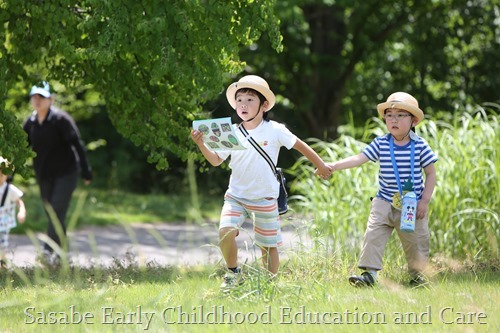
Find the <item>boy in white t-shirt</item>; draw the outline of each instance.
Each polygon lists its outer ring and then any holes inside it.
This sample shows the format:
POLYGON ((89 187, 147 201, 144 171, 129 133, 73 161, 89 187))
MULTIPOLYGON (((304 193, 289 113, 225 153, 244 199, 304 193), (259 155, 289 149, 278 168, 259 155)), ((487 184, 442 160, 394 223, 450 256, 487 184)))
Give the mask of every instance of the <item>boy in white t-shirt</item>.
POLYGON ((2 167, 8 167, 8 161, 1 157, 0 158, 0 216, 0 268, 7 268, 6 256, 6 252, 8 249, 8 238, 10 230, 16 226, 16 207, 18 208, 17 219, 20 223, 24 223, 26 216, 26 211, 24 203, 21 197, 23 196, 23 192, 15 186, 8 182, 8 176, 2 172, 2 167))
MULTIPOLYGON (((237 259, 238 250, 235 238, 239 234, 238 230, 247 218, 252 218, 254 224, 255 242, 261 249, 264 267, 273 274, 277 274, 279 267, 279 256, 277 247, 282 245, 277 199, 279 194, 279 184, 270 166, 239 130, 235 131, 246 150, 211 151, 203 143, 203 134, 197 130, 192 130, 192 138, 204 156, 211 165, 219 166, 231 155, 229 166, 232 171, 221 214, 219 230, 220 248, 228 269, 221 287, 226 288, 233 287, 241 281, 241 271, 238 266, 237 259)), ((289 149, 293 148, 300 152, 318 169, 317 174, 325 179, 331 175, 331 169, 317 154, 313 149, 289 131, 284 125, 268 119, 267 112, 275 105, 275 96, 264 79, 254 75, 248 75, 233 83, 226 89, 226 96, 229 103, 236 111, 238 115, 242 120, 241 124, 248 133, 269 156, 272 161, 276 166, 280 149, 283 146, 289 149)))

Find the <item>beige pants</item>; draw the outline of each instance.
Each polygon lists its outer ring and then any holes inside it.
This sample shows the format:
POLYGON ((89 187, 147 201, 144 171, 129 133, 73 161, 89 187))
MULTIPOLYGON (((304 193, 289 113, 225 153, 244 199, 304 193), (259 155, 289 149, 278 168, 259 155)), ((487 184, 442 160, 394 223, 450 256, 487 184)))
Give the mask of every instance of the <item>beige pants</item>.
POLYGON ((413 276, 425 270, 429 259, 429 248, 430 238, 428 226, 428 219, 427 215, 422 219, 416 221, 415 229, 414 233, 400 232, 400 220, 401 212, 393 207, 390 203, 379 198, 374 198, 372 201, 370 215, 368 221, 367 228, 365 232, 363 244, 358 267, 365 269, 382 270, 382 261, 385 247, 394 228, 396 230, 402 244, 408 264, 409 273, 413 276))

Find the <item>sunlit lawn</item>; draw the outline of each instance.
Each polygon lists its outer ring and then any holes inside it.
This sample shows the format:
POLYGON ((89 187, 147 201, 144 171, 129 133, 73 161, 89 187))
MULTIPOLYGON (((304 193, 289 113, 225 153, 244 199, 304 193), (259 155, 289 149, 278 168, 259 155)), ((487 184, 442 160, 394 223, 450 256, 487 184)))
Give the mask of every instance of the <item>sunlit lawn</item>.
POLYGON ((401 268, 391 268, 382 276, 380 286, 368 289, 356 289, 348 284, 346 277, 355 268, 334 255, 326 260, 321 253, 309 252, 286 261, 279 277, 272 279, 254 266, 246 267, 247 281, 231 293, 222 293, 219 288, 221 271, 218 267, 210 266, 186 270, 179 267, 141 267, 120 264, 105 270, 97 269, 23 270, 0 273, 1 298, 0 303, 1 332, 235 332, 323 332, 328 331, 351 332, 497 332, 500 327, 498 300, 500 296, 498 266, 449 268, 441 267, 432 278, 431 284, 426 287, 415 289, 408 287, 401 268))

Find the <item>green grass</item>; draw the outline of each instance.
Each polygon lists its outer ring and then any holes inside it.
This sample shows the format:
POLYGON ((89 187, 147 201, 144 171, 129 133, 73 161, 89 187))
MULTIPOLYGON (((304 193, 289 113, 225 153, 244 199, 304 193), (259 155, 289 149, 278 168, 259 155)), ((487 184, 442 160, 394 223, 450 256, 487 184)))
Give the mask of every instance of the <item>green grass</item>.
POLYGON ((317 249, 305 252, 298 251, 284 262, 282 273, 272 280, 254 264, 246 267, 246 283, 229 293, 222 293, 219 288, 221 272, 220 267, 208 266, 187 269, 180 267, 139 267, 131 263, 117 263, 108 269, 63 267, 59 270, 33 269, 0 272, 0 320, 2 332, 233 332, 305 332, 339 331, 344 332, 496 332, 500 327, 500 320, 497 315, 500 284, 497 262, 485 266, 471 265, 448 266, 441 262, 434 262, 435 272, 428 286, 416 289, 407 286, 404 270, 395 266, 385 271, 377 287, 366 289, 352 288, 345 278, 356 269, 352 265, 355 259, 317 249), (143 314, 152 312, 153 316, 148 326, 146 319, 138 320, 127 313, 136 313, 140 310, 143 314), (201 308, 206 314, 216 309, 219 318, 200 316, 201 308), (83 313, 88 313, 86 324, 82 319, 83 313), (56 312, 50 320, 48 312, 56 312), (179 320, 179 311, 186 312, 179 320))

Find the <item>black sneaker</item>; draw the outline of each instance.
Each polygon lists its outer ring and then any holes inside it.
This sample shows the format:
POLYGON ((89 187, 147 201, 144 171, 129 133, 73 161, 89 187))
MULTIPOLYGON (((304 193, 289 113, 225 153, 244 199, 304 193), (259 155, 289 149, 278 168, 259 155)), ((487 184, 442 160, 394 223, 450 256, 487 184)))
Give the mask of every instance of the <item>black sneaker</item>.
POLYGON ((42 265, 48 268, 57 268, 60 266, 61 262, 59 255, 57 253, 44 249, 42 253, 37 257, 37 261, 42 265))
POLYGON ((370 287, 374 285, 375 281, 373 277, 370 273, 365 271, 360 276, 354 275, 349 277, 349 282, 352 286, 359 287, 370 287))
POLYGON ((427 284, 428 284, 428 280, 423 276, 422 275, 418 275, 413 277, 412 277, 409 282, 409 285, 414 288, 423 286, 427 284))

